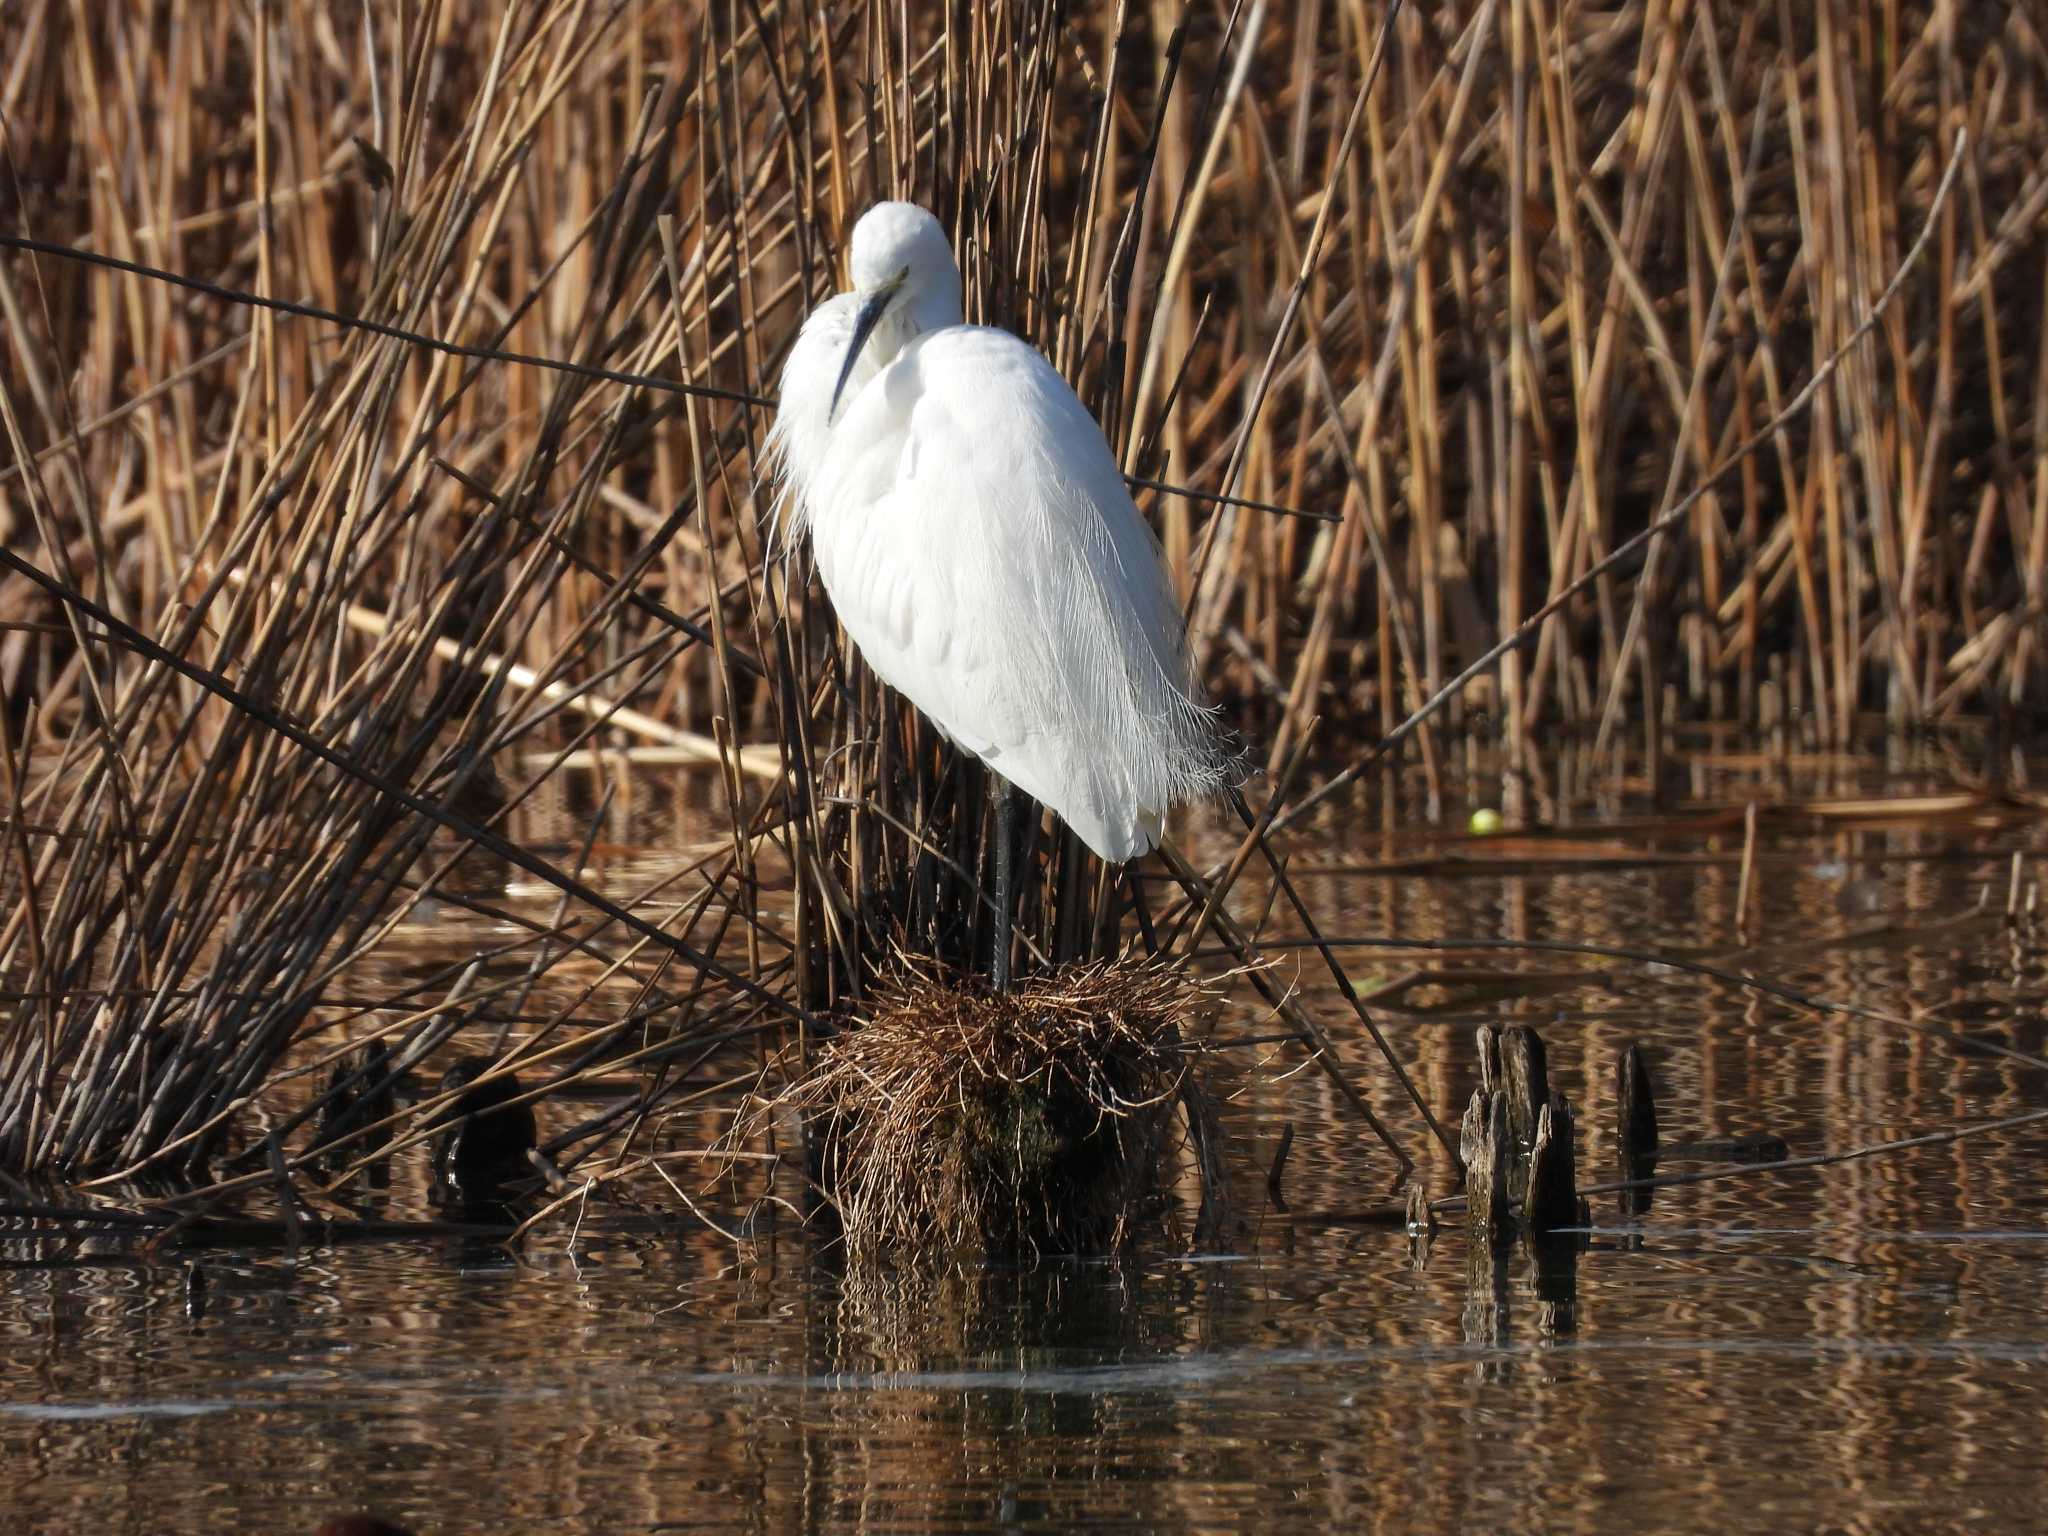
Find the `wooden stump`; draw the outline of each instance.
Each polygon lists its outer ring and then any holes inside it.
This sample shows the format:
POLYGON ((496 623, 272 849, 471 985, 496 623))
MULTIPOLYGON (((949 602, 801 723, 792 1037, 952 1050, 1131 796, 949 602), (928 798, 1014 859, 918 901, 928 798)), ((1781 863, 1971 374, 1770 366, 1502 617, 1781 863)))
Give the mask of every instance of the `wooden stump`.
POLYGON ((1525 1231, 1541 1235, 1561 1227, 1580 1225, 1580 1204, 1576 1189, 1574 1140, 1575 1116, 1562 1094, 1552 1092, 1539 1114, 1529 1154, 1526 1198, 1521 1212, 1525 1231))
POLYGON ((1466 1170, 1467 1225, 1475 1248, 1502 1245, 1512 1236, 1510 1182, 1517 1159, 1504 1094, 1476 1089, 1461 1126, 1461 1154, 1466 1170))
POLYGON ((1658 1152, 1659 1129, 1653 1086, 1639 1044, 1631 1041, 1617 1061, 1616 1076, 1617 1120, 1617 1143, 1622 1159, 1655 1159, 1658 1152))
MULTIPOLYGON (((1659 1150, 1659 1132, 1653 1085, 1640 1046, 1631 1041, 1616 1063, 1616 1128, 1617 1172, 1624 1182, 1647 1179, 1655 1174, 1659 1150)), ((1622 1221, 1629 1224, 1648 1214, 1654 1195, 1650 1189, 1623 1189, 1617 1192, 1617 1210, 1622 1221)))
POLYGON ((1583 1223, 1584 1212, 1576 1191, 1574 1140, 1575 1118, 1567 1101, 1548 1087, 1546 1054, 1539 1036, 1528 1026, 1513 1026, 1504 1031, 1486 1025, 1477 1033, 1482 1077, 1461 1125, 1461 1153, 1467 1171, 1467 1231, 1475 1248, 1499 1249, 1519 1235, 1540 1237, 1556 1229, 1583 1223))

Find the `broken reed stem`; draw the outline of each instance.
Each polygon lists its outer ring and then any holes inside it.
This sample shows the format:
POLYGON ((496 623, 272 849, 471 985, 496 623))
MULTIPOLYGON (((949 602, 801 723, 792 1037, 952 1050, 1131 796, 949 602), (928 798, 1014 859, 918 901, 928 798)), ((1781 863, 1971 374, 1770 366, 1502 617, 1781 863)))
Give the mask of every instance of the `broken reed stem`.
POLYGON ((1746 806, 1744 816, 1744 838, 1739 869, 1735 915, 1735 929, 1739 935, 1746 934, 1751 903, 1755 864, 1758 812, 1757 803, 1752 800, 1746 806))

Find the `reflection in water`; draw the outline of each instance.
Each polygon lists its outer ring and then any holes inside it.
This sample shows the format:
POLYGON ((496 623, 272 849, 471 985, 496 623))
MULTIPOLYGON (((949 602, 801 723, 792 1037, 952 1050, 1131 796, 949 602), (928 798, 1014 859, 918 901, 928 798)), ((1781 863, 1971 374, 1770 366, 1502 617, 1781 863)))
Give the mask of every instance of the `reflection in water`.
MULTIPOLYGON (((369 1510, 427 1536, 456 1532, 1192 1529, 1887 1531, 2037 1528, 2048 1431, 2048 1127, 1827 1169, 1676 1187, 1598 1205, 1593 1232, 1470 1265, 1459 1229, 1413 1243, 1398 1229, 1313 1219, 1382 1199, 1389 1163, 1317 1075, 1248 1049, 1225 1126, 1246 1221, 1228 1255, 953 1272, 842 1264, 785 1225, 740 1254, 716 1235, 550 1229, 525 1243, 139 1254, 129 1233, 0 1231, 0 1439, 9 1529, 135 1533, 314 1529, 332 1513, 369 1510), (1260 1193, 1282 1125, 1295 1123, 1282 1212, 1260 1193)), ((1362 797, 1296 842, 1290 873, 1335 934, 1557 938, 1672 950, 2039 1054, 2048 984, 2038 941, 1970 910, 2020 847, 2039 860, 2040 822, 1945 826, 1814 818, 1763 838, 1746 949, 1734 930, 1740 822, 1632 822, 1626 801, 1562 797, 1557 776, 1525 808, 1558 828, 1543 856, 1482 863, 1467 841, 1410 831, 1397 801, 1362 797), (1883 895, 1839 901, 1843 869, 1883 895)), ((1502 986, 1517 957, 1487 956, 1485 973, 1393 956, 1360 958, 1354 974, 1439 1115, 1452 1120, 1475 1084, 1474 1024, 1540 1023, 1554 1083, 1578 1105, 1582 1178, 1620 1173, 1614 1063, 1631 1040, 1650 1062, 1666 1148, 1775 1135, 1797 1155, 2011 1113, 2048 1103, 2048 1080, 2017 1062, 1671 971, 1529 956, 1541 986, 1502 986)), ((618 889, 648 883, 693 792, 639 785, 604 845, 649 849, 601 872, 618 889)), ((450 908, 385 963, 422 977, 483 946, 450 908)), ((425 1214, 430 1154, 401 1154, 387 1208, 425 1214)), ((1304 998, 1363 1063, 1356 1025, 1303 967, 1304 998)), ((1694 796, 1740 805, 1745 785, 1700 777, 1694 796)), ((1452 1172, 1418 1143, 1433 1191, 1448 1192, 1452 1172)), ((1403 1125, 1398 1094, 1378 1086, 1374 1110, 1403 1125)))
POLYGON ((1473 1520, 1519 1530, 1517 1467, 1537 1471, 1583 1529, 1756 1529, 1801 1507, 1821 1474, 1894 1507, 1931 1509, 1969 1441, 1973 1499, 2020 1530, 2037 1493, 2014 1473, 2014 1451, 2039 1444, 2048 1343, 2037 1299, 2048 1243, 1861 1243, 1818 1230, 1725 1238, 1709 1206, 1704 1230, 1646 1233, 1641 1251, 1564 1247, 1559 1268, 1507 1259, 1487 1285, 1469 1287, 1455 1236, 1418 1275, 1392 1234, 1305 1240, 1291 1261, 1048 1267, 943 1279, 908 1270, 844 1277, 809 1262, 767 1272, 731 1266, 713 1245, 620 1247, 567 1261, 478 1272, 425 1248, 216 1265, 214 1309, 196 1326, 182 1318, 175 1270, 49 1269, 17 1288, 7 1327, 8 1390, 0 1431, 30 1530, 288 1529, 281 1512, 371 1506, 423 1532, 498 1529, 647 1530, 666 1520, 705 1529, 1071 1528, 1086 1516, 1148 1529, 1257 1523, 1444 1528, 1473 1520), (1846 1334, 1832 1321, 1860 1312, 1871 1331, 1846 1334))
POLYGON ((1520 1325, 1532 1341, 1551 1342, 1572 1337, 1577 1331, 1578 1261, 1584 1235, 1567 1231, 1489 1250, 1474 1244, 1466 1244, 1466 1297, 1463 1317, 1464 1343, 1490 1348, 1481 1366, 1491 1371, 1512 1358, 1510 1347, 1517 1342, 1516 1296, 1524 1296, 1527 1315, 1520 1325))

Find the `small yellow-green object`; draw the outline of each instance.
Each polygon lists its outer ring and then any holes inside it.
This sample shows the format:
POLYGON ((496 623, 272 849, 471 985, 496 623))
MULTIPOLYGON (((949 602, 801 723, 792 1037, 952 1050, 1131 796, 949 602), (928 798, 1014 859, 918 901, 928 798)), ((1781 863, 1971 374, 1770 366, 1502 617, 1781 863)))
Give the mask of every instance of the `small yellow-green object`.
POLYGON ((1489 807, 1482 807, 1472 813, 1469 822, 1469 831, 1476 836, 1489 836, 1499 833, 1503 827, 1503 820, 1499 811, 1489 807))

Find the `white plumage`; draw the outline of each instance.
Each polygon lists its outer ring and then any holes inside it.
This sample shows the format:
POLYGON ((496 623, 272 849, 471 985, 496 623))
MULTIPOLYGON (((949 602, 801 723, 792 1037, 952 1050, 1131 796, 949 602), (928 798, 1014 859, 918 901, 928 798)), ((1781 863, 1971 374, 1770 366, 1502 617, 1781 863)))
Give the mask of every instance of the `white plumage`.
POLYGON ((854 292, 829 299, 808 318, 786 365, 771 446, 777 456, 788 532, 809 531, 818 571, 846 631, 876 674, 910 699, 954 742, 1055 812, 1103 859, 1125 861, 1155 847, 1170 807, 1221 789, 1230 765, 1192 675, 1179 610, 1157 543, 1132 502, 1101 430, 1047 359, 1008 332, 961 324, 960 275, 936 220, 914 204, 882 203, 863 216, 852 236, 854 292))

